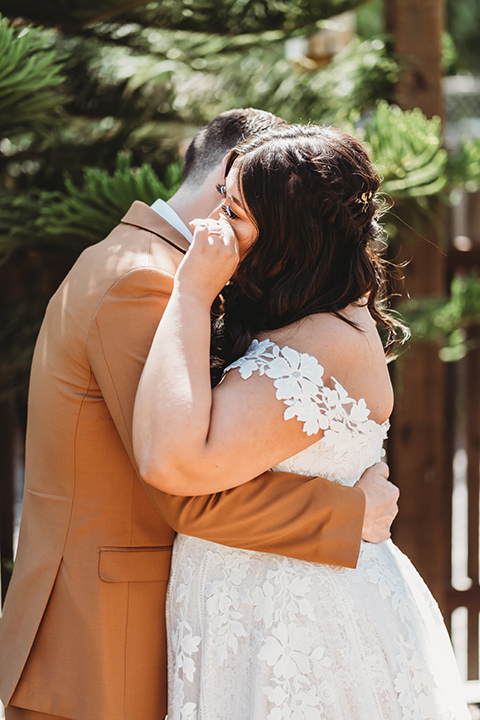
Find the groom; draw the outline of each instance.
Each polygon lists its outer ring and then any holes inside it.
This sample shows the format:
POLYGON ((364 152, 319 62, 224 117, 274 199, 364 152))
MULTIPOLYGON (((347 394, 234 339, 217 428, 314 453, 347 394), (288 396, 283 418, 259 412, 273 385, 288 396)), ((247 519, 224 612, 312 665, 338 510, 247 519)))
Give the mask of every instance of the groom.
POLYGON ((51 300, 38 339, 32 366, 26 452, 26 487, 17 559, 0 626, 0 694, 7 707, 6 720, 161 720, 166 712, 166 636, 164 608, 172 542, 176 531, 232 546, 286 555, 317 562, 355 567, 361 538, 375 542, 388 538, 399 492, 384 479, 388 471, 382 464, 366 472, 356 489, 291 474, 269 472, 240 487, 216 495, 190 498, 168 496, 143 485, 136 472, 131 441, 133 407, 137 385, 153 335, 170 296, 174 274, 190 242, 189 219, 207 216, 220 201, 214 186, 223 181, 222 159, 240 139, 284 121, 258 110, 237 110, 222 114, 197 136, 185 154, 183 185, 168 204, 158 201, 151 208, 137 201, 105 241, 86 249, 51 300))

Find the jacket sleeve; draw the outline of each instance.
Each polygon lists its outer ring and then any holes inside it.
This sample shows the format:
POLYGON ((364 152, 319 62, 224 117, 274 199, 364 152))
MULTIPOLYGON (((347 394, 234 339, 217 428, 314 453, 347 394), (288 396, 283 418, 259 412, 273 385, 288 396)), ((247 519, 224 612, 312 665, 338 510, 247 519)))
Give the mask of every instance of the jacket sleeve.
MULTIPOLYGON (((355 568, 359 552, 365 505, 364 492, 357 488, 344 487, 321 478, 308 478, 290 473, 268 472, 237 488, 209 496, 179 497, 163 493, 149 486, 145 486, 152 501, 167 523, 177 532, 202 538, 225 545, 289 556, 311 561, 355 568)), ((133 269, 117 281, 100 303, 90 331, 87 347, 89 360, 103 397, 131 461, 135 467, 132 443, 132 421, 136 389, 156 329, 168 301, 173 285, 173 277, 154 268, 133 269)))

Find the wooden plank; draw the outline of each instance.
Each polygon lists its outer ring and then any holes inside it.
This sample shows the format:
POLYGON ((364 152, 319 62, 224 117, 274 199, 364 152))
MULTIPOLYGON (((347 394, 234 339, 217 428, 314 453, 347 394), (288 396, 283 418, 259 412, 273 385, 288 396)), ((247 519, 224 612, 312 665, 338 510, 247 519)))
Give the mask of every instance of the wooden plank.
POLYGON ((440 39, 444 28, 444 0, 384 0, 386 31, 393 37, 393 50, 400 61, 403 69, 395 90, 395 101, 404 109, 420 108, 429 117, 442 114, 442 90, 441 85, 442 51, 440 39))
POLYGON ((401 360, 395 372, 396 406, 392 419, 392 428, 388 451, 392 479, 400 488, 399 515, 393 527, 393 539, 410 558, 426 581, 442 610, 446 607, 445 595, 451 581, 450 503, 447 499, 451 493, 451 472, 447 464, 447 455, 444 442, 445 432, 445 411, 444 407, 445 367, 438 357, 438 348, 416 345, 410 352, 410 357, 401 360))
POLYGON ((451 275, 453 275, 460 270, 464 272, 470 272, 473 268, 480 269, 480 247, 474 246, 468 251, 461 251, 455 248, 450 248, 448 255, 448 267, 451 275))
POLYGON ((467 633, 467 680, 475 680, 479 679, 478 669, 479 667, 479 615, 478 611, 471 610, 468 612, 467 633))
MULTIPOLYGON (((446 384, 445 393, 445 417, 444 430, 445 434, 444 439, 446 468, 445 473, 446 492, 445 505, 445 532, 448 539, 448 543, 449 551, 445 560, 445 570, 447 574, 445 580, 445 584, 447 588, 452 588, 452 556, 453 544, 452 509, 453 495, 453 469, 456 439, 455 434, 455 408, 458 389, 456 366, 450 362, 445 368, 445 380, 446 384)), ((444 615, 447 628, 451 633, 451 610, 447 609, 447 604, 445 601, 444 615)))
POLYGON ((450 612, 459 607, 465 607, 470 610, 480 613, 480 586, 473 586, 465 590, 458 590, 451 587, 446 594, 447 601, 446 605, 449 611, 450 612))
POLYGON ((479 479, 480 445, 480 353, 478 346, 480 339, 479 327, 470 327, 467 334, 468 340, 473 346, 465 357, 467 375, 466 380, 466 440, 467 462, 468 510, 468 574, 474 584, 478 586, 479 574, 479 479))
MULTIPOLYGON (((392 479, 401 489, 400 512, 393 529, 394 538, 418 568, 443 609, 450 581, 450 538, 448 534, 450 519, 446 502, 451 474, 447 466, 448 456, 445 445, 446 373, 444 364, 439 359, 437 346, 416 344, 405 357, 395 363, 394 373, 396 406, 393 416, 389 455, 392 479)), ((393 50, 404 69, 395 90, 395 101, 404 109, 419 108, 429 117, 442 114, 441 63, 441 37, 444 27, 444 0, 384 0, 386 30, 392 37, 393 50)), ((438 217, 437 230, 430 224, 418 228, 418 220, 402 218, 428 239, 423 241, 405 227, 401 234, 403 247, 397 255, 398 260, 412 260, 405 271, 407 292, 413 297, 437 296, 446 294, 446 258, 434 245, 444 246, 442 217, 438 217)))
MULTIPOLYGON (((477 326, 468 329, 468 340, 474 345, 465 358, 466 366, 466 440, 467 462, 468 512, 468 574, 474 586, 478 588, 479 580, 479 518, 480 484, 479 479, 480 451, 480 330, 477 326)), ((468 680, 478 679, 479 658, 478 611, 470 607, 468 615, 468 680)))

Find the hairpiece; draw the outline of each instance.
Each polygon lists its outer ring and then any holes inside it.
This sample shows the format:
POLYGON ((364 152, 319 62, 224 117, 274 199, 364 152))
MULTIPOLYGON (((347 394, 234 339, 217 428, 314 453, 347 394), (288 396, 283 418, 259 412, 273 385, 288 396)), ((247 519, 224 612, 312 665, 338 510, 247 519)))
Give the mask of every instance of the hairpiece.
POLYGON ((370 200, 371 200, 373 196, 373 192, 371 191, 367 191, 369 192, 364 192, 361 196, 357 198, 354 202, 362 205, 362 211, 366 209, 370 200))

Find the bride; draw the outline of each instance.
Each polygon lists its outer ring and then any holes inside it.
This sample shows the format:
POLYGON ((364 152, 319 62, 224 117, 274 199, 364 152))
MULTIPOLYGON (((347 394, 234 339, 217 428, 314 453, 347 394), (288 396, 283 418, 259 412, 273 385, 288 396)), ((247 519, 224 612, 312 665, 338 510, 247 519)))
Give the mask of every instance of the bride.
MULTIPOLYGON (((134 447, 140 471, 146 482, 176 495, 198 495, 228 490, 271 468, 325 477, 352 486, 366 468, 379 460, 394 399, 377 325, 383 328, 391 345, 397 323, 384 309, 385 264, 379 253, 376 194, 380 180, 360 142, 334 128, 290 126, 241 143, 228 157, 221 206, 211 219, 195 222, 194 241, 175 277, 173 294, 156 334, 137 392, 134 423, 134 447), (210 307, 229 279, 224 294, 222 320, 212 343, 217 360, 211 363, 210 307), (209 366, 218 364, 225 374, 212 392, 209 366)), ((437 605, 407 558, 389 541, 376 545, 363 542, 356 569, 338 568, 223 546, 181 534, 175 541, 167 607, 169 635, 169 720, 468 720, 451 645, 437 605)))

